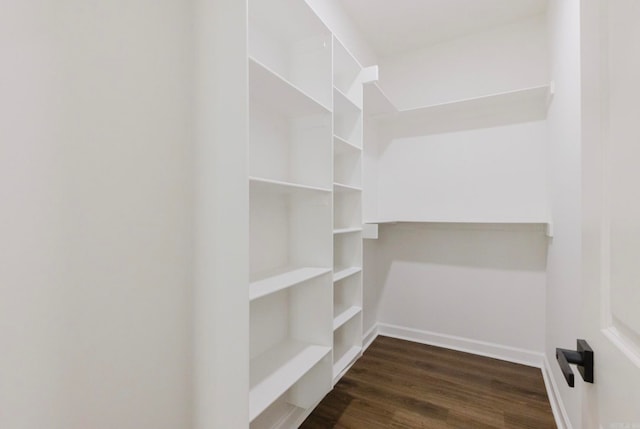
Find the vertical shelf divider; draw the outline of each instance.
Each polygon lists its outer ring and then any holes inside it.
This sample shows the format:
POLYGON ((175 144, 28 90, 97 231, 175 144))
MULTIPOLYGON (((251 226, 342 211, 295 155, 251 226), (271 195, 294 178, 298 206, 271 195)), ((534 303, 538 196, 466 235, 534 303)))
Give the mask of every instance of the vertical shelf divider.
POLYGON ((363 82, 368 74, 303 0, 249 0, 247 68, 249 88, 248 190, 249 208, 249 282, 247 289, 249 320, 250 387, 248 401, 250 429, 297 428, 362 353, 362 196, 363 82))
POLYGON ((335 384, 362 353, 362 262, 363 258, 362 233, 362 160, 363 134, 363 81, 368 75, 357 61, 334 36, 333 41, 333 186, 333 258, 334 262, 333 309, 333 384, 335 384))

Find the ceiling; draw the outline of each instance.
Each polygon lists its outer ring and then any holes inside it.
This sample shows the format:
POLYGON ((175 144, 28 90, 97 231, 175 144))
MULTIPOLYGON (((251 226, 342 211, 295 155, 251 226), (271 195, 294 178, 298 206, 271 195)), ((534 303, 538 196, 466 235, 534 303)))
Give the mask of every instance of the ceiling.
POLYGON ((485 30, 495 26, 505 24, 534 15, 541 14, 546 10, 547 0, 340 0, 364 37, 379 57, 389 56, 421 48, 450 39, 485 30))

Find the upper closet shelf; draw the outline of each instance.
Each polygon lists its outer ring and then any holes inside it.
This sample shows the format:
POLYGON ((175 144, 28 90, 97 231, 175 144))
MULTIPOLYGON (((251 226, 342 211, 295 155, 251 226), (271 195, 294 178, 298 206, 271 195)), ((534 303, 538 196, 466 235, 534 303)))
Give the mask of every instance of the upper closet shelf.
POLYGON ((546 119, 548 106, 553 96, 553 84, 533 87, 467 99, 403 110, 398 110, 377 84, 365 85, 365 111, 370 119, 376 119, 390 128, 394 137, 408 137, 512 124, 546 119))
POLYGON ((330 110, 319 102, 266 66, 251 57, 249 60, 249 84, 251 101, 260 104, 264 105, 270 109, 274 109, 287 117, 307 115, 330 112, 330 110))
MULTIPOLYGON (((472 225, 479 225, 514 226, 539 225, 544 226, 545 234, 549 237, 553 237, 553 223, 547 219, 536 219, 532 218, 528 219, 524 218, 520 219, 496 219, 451 219, 447 220, 439 219, 416 219, 392 220, 388 219, 380 220, 365 220, 363 225, 408 224, 449 224, 472 225)), ((364 237, 367 238, 377 238, 377 231, 375 237, 364 237)))

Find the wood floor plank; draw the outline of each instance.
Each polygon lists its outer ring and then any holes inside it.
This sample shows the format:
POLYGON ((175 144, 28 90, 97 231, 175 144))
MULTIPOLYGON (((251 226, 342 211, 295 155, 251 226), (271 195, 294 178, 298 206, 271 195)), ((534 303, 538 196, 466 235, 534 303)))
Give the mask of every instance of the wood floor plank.
POLYGON ((417 343, 379 336, 356 363, 300 427, 307 429, 376 429, 380 428, 407 429, 421 428, 438 429, 460 428, 489 429, 549 429, 556 428, 540 369, 417 343))
POLYGON ((450 429, 450 427, 446 421, 447 420, 433 419, 417 414, 409 412, 405 410, 397 410, 390 424, 389 428, 394 429, 450 429))

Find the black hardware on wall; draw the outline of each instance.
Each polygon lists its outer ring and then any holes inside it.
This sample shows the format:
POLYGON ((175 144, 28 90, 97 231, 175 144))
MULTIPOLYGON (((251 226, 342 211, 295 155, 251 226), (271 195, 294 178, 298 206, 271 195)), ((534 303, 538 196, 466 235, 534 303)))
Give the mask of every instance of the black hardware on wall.
POLYGON ((579 339, 577 341, 577 349, 576 351, 559 348, 556 348, 556 358, 560 366, 562 372, 569 386, 574 388, 574 374, 569 365, 570 364, 576 364, 582 377, 585 382, 594 383, 594 352, 585 340, 579 339))

